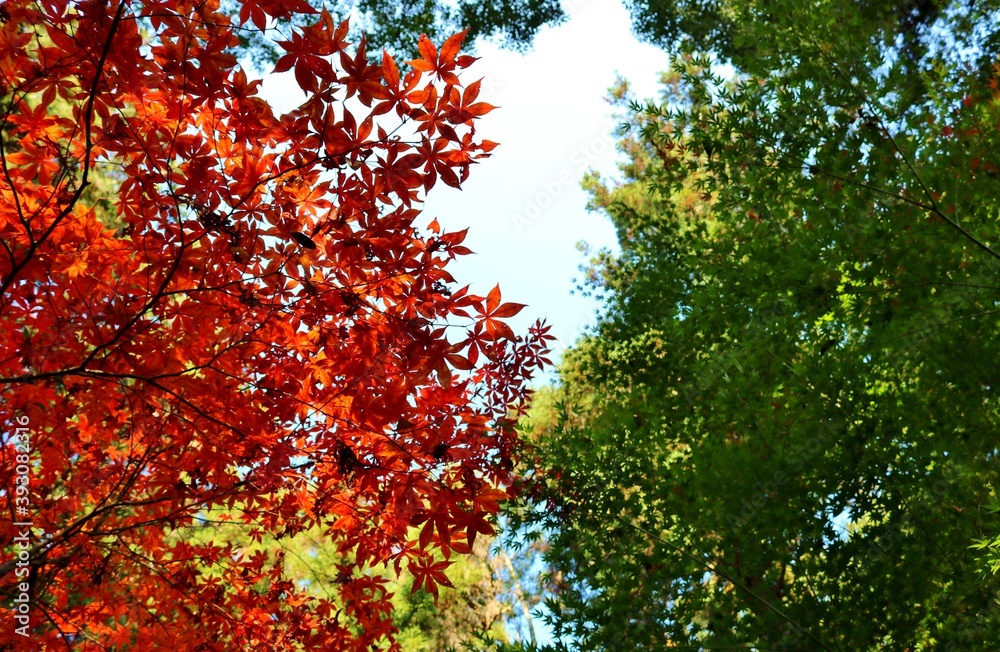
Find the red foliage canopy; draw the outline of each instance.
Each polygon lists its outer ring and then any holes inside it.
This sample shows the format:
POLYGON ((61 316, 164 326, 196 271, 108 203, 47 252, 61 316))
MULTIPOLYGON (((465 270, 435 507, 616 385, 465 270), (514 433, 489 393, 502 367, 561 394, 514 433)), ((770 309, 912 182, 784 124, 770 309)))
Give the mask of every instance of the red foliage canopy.
MULTIPOLYGON (((547 329, 539 323, 522 339, 503 322, 522 306, 456 289, 446 263, 464 253, 463 233, 441 233, 436 221, 421 232, 417 204, 438 179, 456 187, 495 144, 477 139, 472 122, 493 107, 477 101, 478 83, 463 87, 458 74, 474 60, 460 55, 461 33, 437 48, 425 39, 405 76, 387 53, 379 66, 345 42, 347 27, 326 14, 287 41, 277 71, 291 70, 308 99, 292 112, 276 116, 231 54, 239 32, 307 7, 296 0, 247 0, 235 25, 214 0, 8 0, 0 6, 0 73, 4 119, 0 187, 0 416, 0 501, 9 515, 0 522, 0 591, 6 604, 27 592, 32 645, 47 648, 214 650, 233 649, 364 649, 390 643, 393 630, 384 581, 362 569, 375 564, 407 565, 433 593, 445 567, 432 552, 467 552, 476 534, 485 533, 511 478, 512 419, 523 407, 527 379, 545 360, 547 329), (319 526, 352 564, 329 601, 311 597, 283 575, 282 564, 223 541, 177 535, 217 517, 239 520, 257 536, 284 537, 319 526), (110 196, 94 191, 98 165, 112 167, 110 196)), ((17 638, 7 611, 2 637, 17 638)))

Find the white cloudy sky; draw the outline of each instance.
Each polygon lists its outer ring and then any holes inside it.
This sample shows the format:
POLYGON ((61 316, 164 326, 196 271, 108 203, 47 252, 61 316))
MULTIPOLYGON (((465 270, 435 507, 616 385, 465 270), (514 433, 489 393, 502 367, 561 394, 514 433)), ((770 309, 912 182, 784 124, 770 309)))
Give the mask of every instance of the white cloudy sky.
MULTIPOLYGON (((611 132, 614 122, 604 96, 618 73, 630 80, 639 97, 655 96, 657 73, 666 68, 666 55, 651 46, 639 43, 631 36, 628 13, 618 0, 571 0, 564 3, 570 19, 558 26, 541 30, 531 51, 522 55, 485 43, 478 44, 479 61, 463 75, 469 81, 484 77, 480 99, 501 107, 478 122, 478 135, 500 143, 493 156, 474 167, 461 192, 439 183, 431 192, 425 207, 426 223, 436 216, 447 231, 471 227, 465 244, 477 253, 457 262, 451 270, 460 285, 471 284, 474 293, 484 294, 499 281, 505 300, 529 304, 512 324, 521 331, 537 318, 547 318, 562 346, 570 345, 583 328, 594 320, 595 303, 571 292, 585 258, 575 246, 583 240, 595 247, 615 246, 615 233, 603 216, 586 212, 586 196, 578 184, 588 167, 613 173, 616 159, 611 132)), ((264 96, 280 104, 295 94, 287 77, 265 81, 264 96)))

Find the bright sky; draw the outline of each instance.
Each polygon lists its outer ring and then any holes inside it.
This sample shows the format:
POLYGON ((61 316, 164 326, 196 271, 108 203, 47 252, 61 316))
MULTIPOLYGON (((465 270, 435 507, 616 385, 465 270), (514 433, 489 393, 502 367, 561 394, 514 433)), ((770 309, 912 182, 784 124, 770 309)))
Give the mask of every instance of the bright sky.
MULTIPOLYGON (((665 53, 632 38, 628 13, 617 0, 569 0, 562 3, 570 19, 558 26, 541 30, 531 51, 523 55, 481 42, 476 50, 481 59, 462 75, 467 83, 484 77, 480 99, 501 107, 477 122, 477 135, 500 143, 492 157, 473 167, 461 192, 440 183, 432 189, 425 206, 425 224, 436 216, 444 229, 450 231, 471 227, 465 245, 477 253, 459 260, 449 269, 460 286, 470 284, 474 293, 484 295, 499 281, 505 300, 529 304, 511 324, 521 333, 537 318, 546 318, 559 340, 557 351, 571 343, 594 318, 596 302, 572 293, 584 256, 575 245, 584 240, 595 248, 615 246, 615 232, 606 217, 585 211, 587 197, 579 185, 584 172, 592 168, 607 173, 615 172, 614 121, 604 99, 618 72, 631 81, 638 97, 654 97, 658 72, 666 68, 665 53)), ((299 93, 288 73, 266 79, 262 95, 283 108, 299 93)))
POLYGON ((483 293, 499 281, 505 299, 529 304, 513 325, 523 330, 538 317, 546 318, 562 345, 569 345, 594 317, 596 302, 572 293, 584 256, 575 245, 584 240, 596 248, 616 246, 615 231, 605 216, 586 212, 587 194, 579 187, 582 176, 591 168, 607 173, 615 172, 614 121, 605 97, 618 72, 631 81, 639 97, 655 96, 657 73, 667 67, 663 51, 637 42, 631 35, 628 13, 617 0, 577 0, 563 3, 570 20, 539 32, 531 52, 522 55, 484 43, 477 48, 481 59, 469 71, 484 78, 482 99, 500 107, 481 120, 476 132, 501 144, 490 158, 473 168, 461 192, 447 187, 431 190, 426 206, 429 215, 437 215, 445 228, 471 227, 466 243, 477 254, 457 262, 453 271, 456 279, 483 293))

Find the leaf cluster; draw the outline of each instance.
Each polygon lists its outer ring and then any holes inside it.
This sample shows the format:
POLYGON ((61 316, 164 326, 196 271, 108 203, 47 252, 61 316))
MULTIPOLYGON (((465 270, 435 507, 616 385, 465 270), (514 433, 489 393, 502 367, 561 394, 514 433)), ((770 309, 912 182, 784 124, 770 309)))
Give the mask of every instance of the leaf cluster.
POLYGON ((590 284, 605 300, 598 326, 564 357, 557 383, 532 412, 529 443, 521 453, 523 501, 511 516, 548 539, 550 572, 562 578, 549 604, 556 638, 578 649, 659 649, 672 646, 789 650, 986 649, 1000 632, 995 581, 984 582, 971 544, 998 526, 988 508, 996 485, 996 364, 1000 352, 996 152, 999 111, 994 22, 972 20, 958 6, 942 8, 935 29, 947 31, 954 50, 928 50, 918 66, 899 49, 887 48, 886 24, 871 20, 866 4, 830 1, 803 8, 792 3, 733 3, 743 32, 769 30, 752 63, 724 77, 713 55, 675 56, 660 102, 629 103, 621 183, 587 177, 593 207, 607 214, 617 229, 621 253, 600 253, 589 270, 590 284), (766 6, 768 21, 749 20, 766 6), (960 62, 951 52, 972 53, 960 62))
POLYGON ((364 569, 407 570, 433 596, 455 554, 471 553, 478 535, 487 534, 512 479, 513 419, 523 411, 529 377, 545 360, 547 328, 540 324, 519 336, 504 322, 524 306, 502 301, 499 287, 482 297, 455 285, 447 265, 468 252, 462 232, 444 232, 435 220, 426 226, 418 206, 437 181, 457 187, 496 144, 476 136, 474 122, 494 107, 478 100, 479 85, 460 78, 474 59, 461 53, 462 32, 437 45, 425 37, 403 72, 388 53, 376 64, 349 41, 350 27, 323 11, 281 43, 276 69, 292 72, 307 99, 288 113, 278 114, 257 94, 259 84, 236 64, 237 35, 305 10, 298 2, 248 2, 232 17, 217 2, 61 1, 39 3, 11 0, 0 14, 0 83, 5 93, 0 171, 0 416, 0 502, 9 516, 1 526, 0 596, 30 596, 32 640, 43 649, 80 646, 107 649, 397 649, 388 579, 364 569), (280 553, 257 544, 290 540, 303 531, 317 533, 341 557, 346 580, 321 596, 296 583, 280 553), (242 539, 193 535, 229 522, 240 525, 242 539), (13 541, 25 520, 31 521, 27 548, 13 541))

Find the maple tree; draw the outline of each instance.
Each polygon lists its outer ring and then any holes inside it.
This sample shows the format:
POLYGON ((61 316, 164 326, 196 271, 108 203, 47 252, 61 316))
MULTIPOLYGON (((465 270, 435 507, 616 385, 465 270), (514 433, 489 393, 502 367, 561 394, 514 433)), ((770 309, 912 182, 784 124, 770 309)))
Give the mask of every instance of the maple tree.
MULTIPOLYGON (((404 566, 398 575, 390 568, 367 567, 364 572, 382 575, 385 579, 385 588, 391 595, 394 639, 403 651, 456 649, 466 641, 476 641, 487 631, 491 637, 505 640, 504 622, 511 611, 504 594, 504 583, 496 571, 499 561, 488 549, 497 542, 495 537, 476 537, 471 554, 453 555, 446 575, 452 586, 438 586, 436 595, 413 587, 414 578, 404 566)), ((352 556, 338 551, 319 526, 280 539, 266 535, 254 541, 251 528, 232 520, 223 521, 217 513, 197 528, 188 528, 175 534, 193 543, 224 541, 238 546, 250 554, 263 553, 282 564, 285 577, 308 595, 323 597, 336 594, 336 588, 348 575, 352 556)))
POLYGON ((387 53, 377 65, 367 62, 364 40, 352 49, 346 23, 336 24, 325 10, 283 42, 275 70, 291 72, 307 98, 296 110, 276 116, 232 54, 240 35, 309 8, 303 2, 245 1, 235 18, 221 12, 217 0, 6 1, 0 7, 0 82, 3 86, 3 146, 0 150, 0 384, 4 433, 0 450, 0 501, 8 515, 0 525, 5 551, 0 592, 7 602, 26 584, 31 606, 31 641, 44 649, 365 649, 396 646, 387 579, 370 567, 408 568, 417 586, 435 595, 453 553, 466 553, 490 525, 511 480, 512 423, 523 410, 527 378, 546 361, 547 327, 538 323, 522 338, 503 322, 524 306, 502 301, 498 286, 484 298, 452 285, 447 263, 468 252, 462 232, 443 232, 435 219, 422 229, 420 198, 439 181, 457 187, 496 144, 476 137, 474 121, 494 107, 478 100, 479 82, 465 84, 459 76, 475 59, 460 53, 461 32, 437 47, 426 37, 405 75, 387 53), (253 540, 278 540, 317 527, 345 560, 334 596, 310 595, 287 578, 282 560, 224 539, 182 536, 207 524, 238 523, 253 540), (30 423, 30 513, 18 512, 14 490, 19 420, 30 423), (32 523, 26 578, 17 570, 12 542, 26 518, 32 523), (92 183, 98 164, 109 170, 108 195, 95 195, 92 183))

